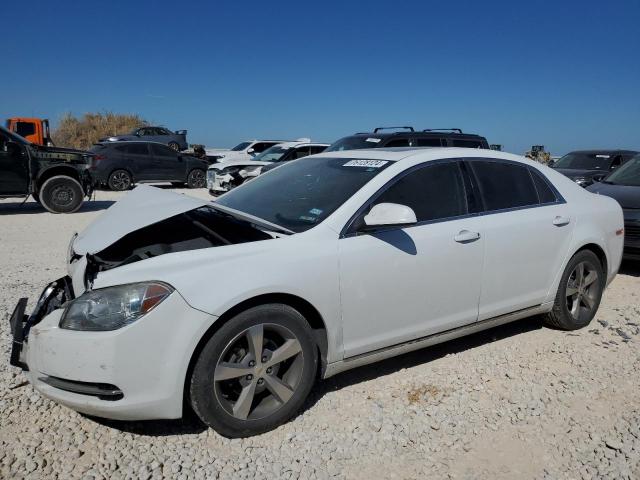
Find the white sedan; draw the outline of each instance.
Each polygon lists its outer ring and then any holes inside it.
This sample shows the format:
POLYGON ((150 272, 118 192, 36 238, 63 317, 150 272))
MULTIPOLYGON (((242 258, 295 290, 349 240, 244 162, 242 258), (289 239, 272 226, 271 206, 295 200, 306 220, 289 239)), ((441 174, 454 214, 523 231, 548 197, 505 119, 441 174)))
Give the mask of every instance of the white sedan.
POLYGON ((288 420, 301 408, 315 381, 355 367, 540 313, 552 327, 571 330, 587 326, 597 311, 603 291, 619 270, 624 239, 622 209, 613 199, 589 193, 556 171, 512 154, 477 149, 365 150, 323 153, 291 162, 209 203, 149 187, 137 187, 70 242, 67 276, 48 285, 31 316, 24 315, 25 300, 20 300, 11 320, 14 336, 12 364, 24 367, 31 383, 43 395, 86 414, 128 420, 180 418, 188 404, 207 425, 228 437, 243 437, 266 431, 288 420))

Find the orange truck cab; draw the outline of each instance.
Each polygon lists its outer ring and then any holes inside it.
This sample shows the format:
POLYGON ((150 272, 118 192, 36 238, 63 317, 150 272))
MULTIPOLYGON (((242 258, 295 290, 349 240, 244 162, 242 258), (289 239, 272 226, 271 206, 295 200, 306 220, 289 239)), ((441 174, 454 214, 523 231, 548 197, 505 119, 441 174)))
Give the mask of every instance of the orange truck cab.
POLYGON ((50 135, 49 120, 47 119, 20 117, 13 117, 6 120, 6 127, 8 130, 18 134, 30 142, 34 144, 45 146, 54 146, 50 135))

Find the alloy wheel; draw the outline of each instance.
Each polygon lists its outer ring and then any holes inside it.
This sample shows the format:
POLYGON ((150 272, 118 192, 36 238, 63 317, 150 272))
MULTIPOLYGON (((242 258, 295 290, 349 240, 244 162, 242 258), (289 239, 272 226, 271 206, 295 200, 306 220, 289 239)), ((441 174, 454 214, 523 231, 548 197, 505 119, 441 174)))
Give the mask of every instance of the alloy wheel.
POLYGON ((195 170, 191 172, 190 177, 190 185, 194 188, 202 188, 204 187, 206 183, 205 174, 202 170, 195 170))
POLYGON ((600 289, 601 288, 597 269, 588 262, 580 262, 575 267, 568 279, 566 289, 567 308, 574 319, 578 320, 581 316, 588 315, 593 311, 596 306, 600 289))
POLYGON ((127 190, 130 185, 130 180, 128 174, 124 172, 117 172, 112 175, 111 184, 114 189, 119 190, 127 190))
POLYGON ((278 410, 290 400, 302 379, 304 360, 301 343, 289 329, 283 326, 274 324, 258 324, 243 331, 228 343, 218 361, 214 373, 214 394, 227 413, 240 420, 256 420, 269 416, 278 410))

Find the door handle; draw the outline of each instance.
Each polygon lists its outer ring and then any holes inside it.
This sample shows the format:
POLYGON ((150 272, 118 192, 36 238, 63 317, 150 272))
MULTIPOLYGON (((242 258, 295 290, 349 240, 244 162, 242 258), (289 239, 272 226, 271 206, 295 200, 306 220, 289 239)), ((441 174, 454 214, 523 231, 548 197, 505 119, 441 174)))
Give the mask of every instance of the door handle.
POLYGON ((470 243, 480 239, 480 233, 466 230, 461 230, 455 237, 454 235, 454 240, 459 243, 470 243))
POLYGON ((568 225, 570 222, 570 217, 556 216, 553 221, 553 225, 557 226, 559 227, 568 225))

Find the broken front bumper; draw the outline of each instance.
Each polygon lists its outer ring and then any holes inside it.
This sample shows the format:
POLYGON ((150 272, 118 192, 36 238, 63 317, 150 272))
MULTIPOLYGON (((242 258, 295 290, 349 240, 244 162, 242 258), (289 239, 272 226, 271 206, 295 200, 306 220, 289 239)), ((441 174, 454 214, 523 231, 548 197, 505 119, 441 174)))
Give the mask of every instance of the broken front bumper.
POLYGON ((228 191, 232 188, 232 182, 234 181, 234 177, 232 175, 228 174, 223 175, 217 174, 212 170, 207 170, 207 184, 208 190, 212 193, 224 193, 228 191))
MULTIPOLYGON (((190 307, 178 292, 174 292, 159 306, 137 321, 120 329, 111 331, 77 331, 58 327, 65 308, 35 310, 31 316, 24 315, 25 299, 19 301, 11 321, 18 327, 14 332, 14 344, 11 363, 24 369, 31 384, 41 395, 82 413, 108 418, 123 420, 173 419, 182 417, 183 390, 189 362, 198 342, 216 318, 190 307), (36 322, 38 311, 48 312, 36 322)), ((55 293, 60 294, 59 286, 50 291, 48 286, 41 298, 43 306, 52 301, 55 293)))

